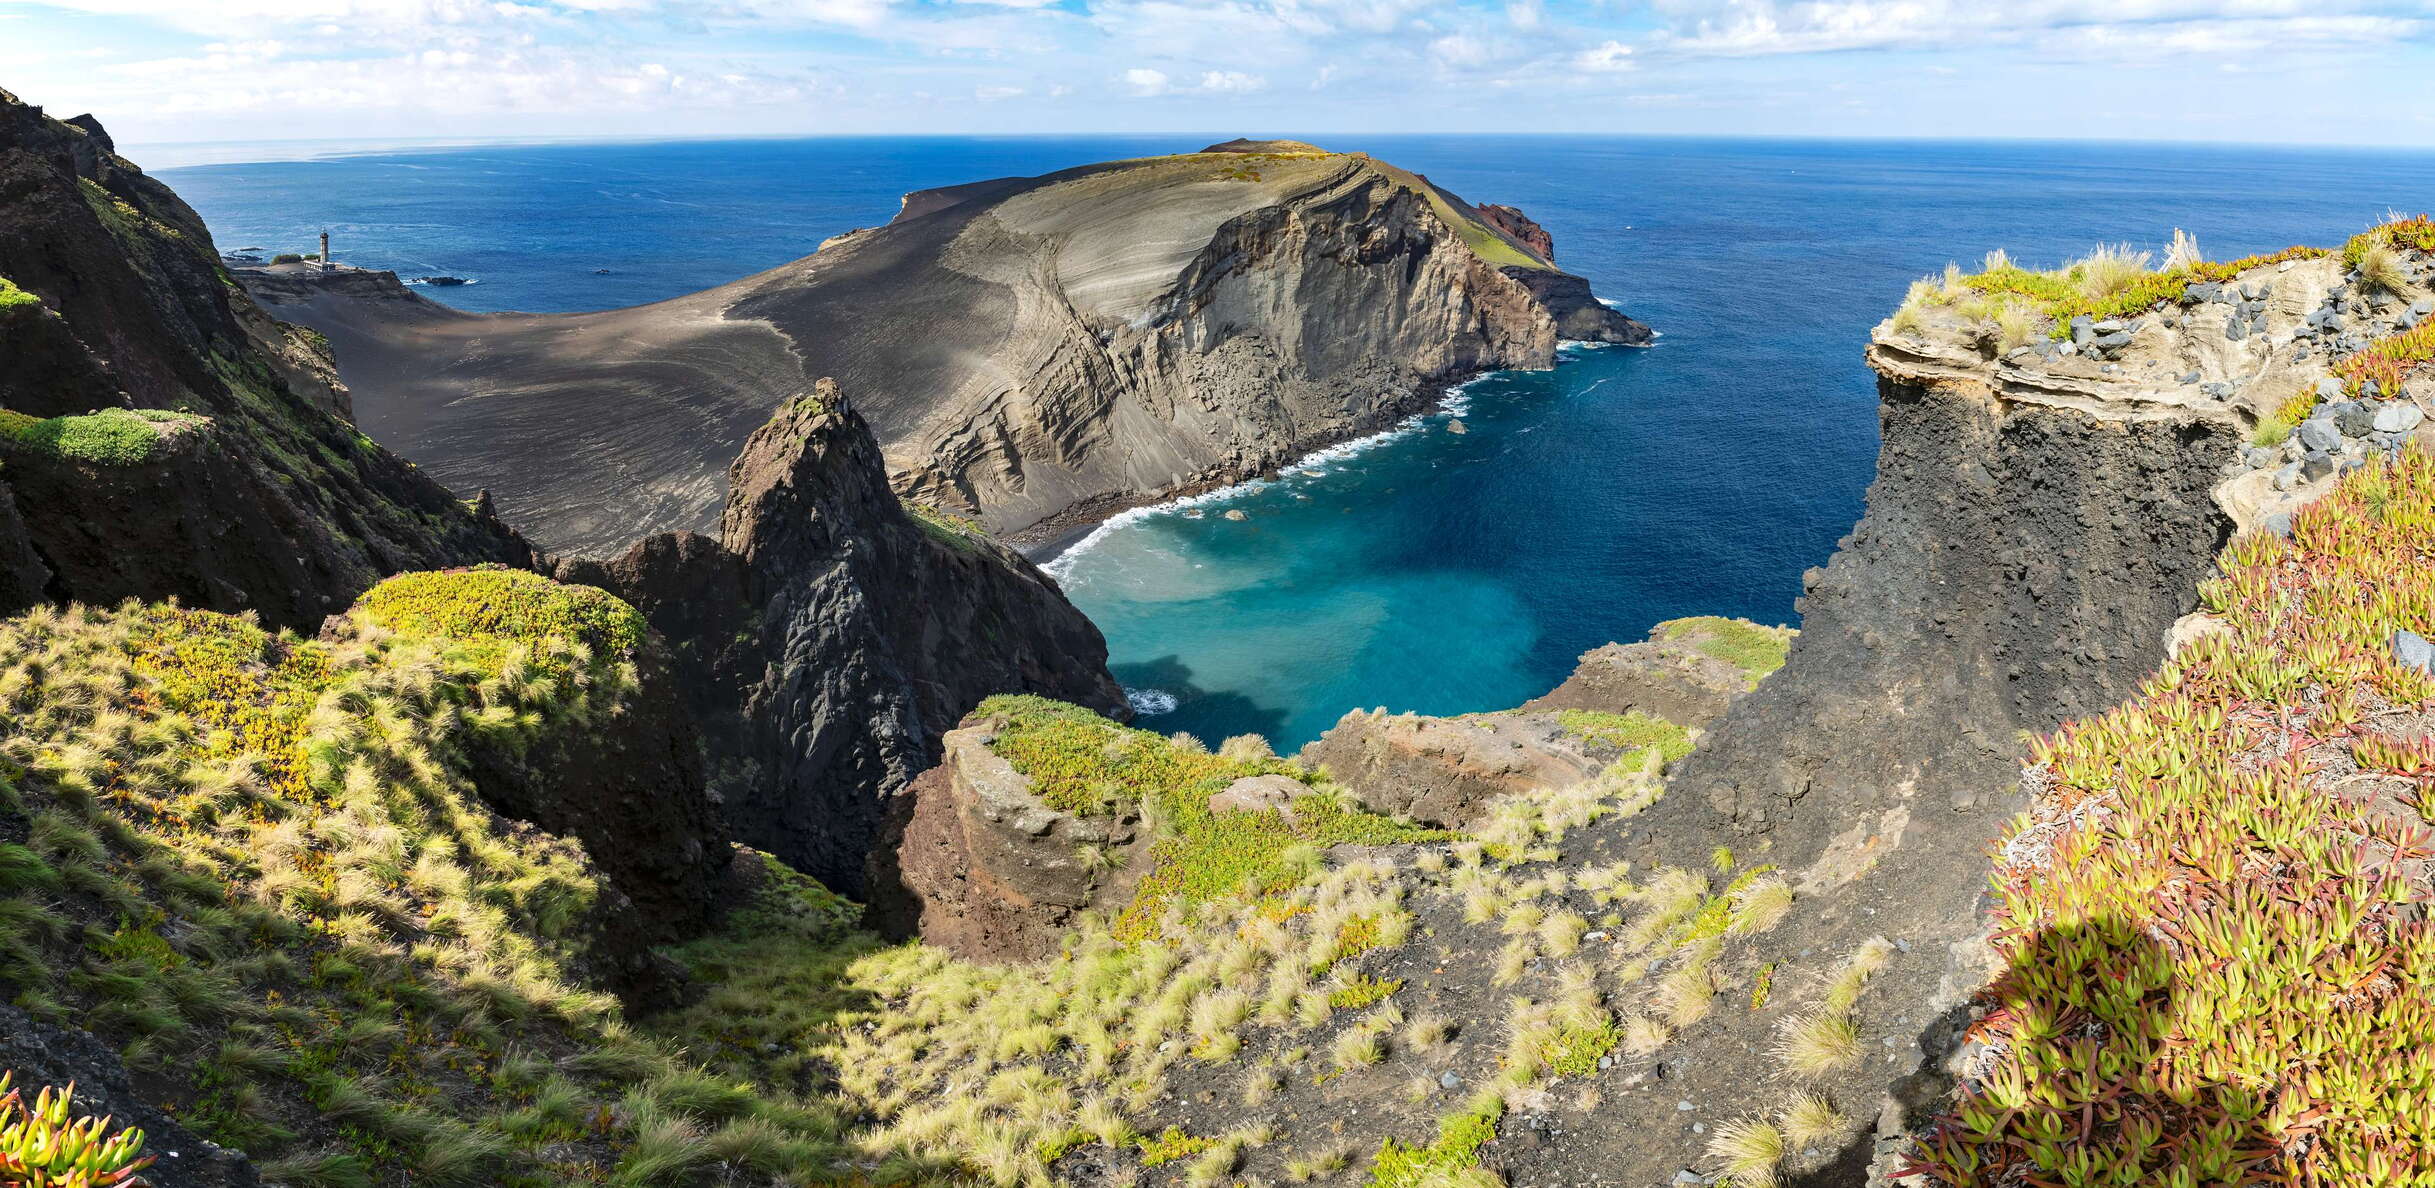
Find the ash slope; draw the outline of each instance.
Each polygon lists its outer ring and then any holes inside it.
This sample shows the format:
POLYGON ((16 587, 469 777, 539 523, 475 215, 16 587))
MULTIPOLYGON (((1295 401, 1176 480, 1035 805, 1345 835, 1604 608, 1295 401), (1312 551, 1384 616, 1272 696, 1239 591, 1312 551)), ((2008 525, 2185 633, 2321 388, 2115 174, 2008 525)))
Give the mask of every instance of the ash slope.
POLYGON ((582 315, 466 315, 412 296, 383 273, 247 273, 258 300, 330 337, 365 429, 455 486, 492 488, 541 544, 561 552, 607 554, 654 530, 714 528, 728 463, 775 406, 833 375, 871 421, 900 492, 978 516, 995 533, 1019 533, 1267 470, 1309 449, 1389 423, 1427 401, 1442 382, 1485 369, 1548 367, 1559 338, 1641 343, 1650 335, 1459 197, 1363 154, 1226 150, 1098 164, 1039 177, 992 180, 910 194, 891 224, 838 237, 807 258, 712 290, 644 307, 582 315))

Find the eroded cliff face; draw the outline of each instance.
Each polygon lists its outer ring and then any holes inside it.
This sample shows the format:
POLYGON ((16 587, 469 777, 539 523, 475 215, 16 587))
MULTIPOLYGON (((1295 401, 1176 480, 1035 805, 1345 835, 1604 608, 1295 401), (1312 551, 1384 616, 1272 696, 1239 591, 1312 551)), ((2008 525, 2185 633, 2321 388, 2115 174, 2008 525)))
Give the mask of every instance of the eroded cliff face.
POLYGON ((735 465, 720 540, 677 532, 644 539, 615 562, 561 562, 560 577, 604 586, 637 605, 669 641, 712 762, 712 785, 738 838, 856 896, 868 889, 865 860, 879 846, 895 798, 913 776, 936 762, 945 732, 990 693, 1033 692, 1122 715, 1122 694, 1105 670, 1105 640, 1036 567, 966 524, 912 516, 889 488, 878 444, 832 383, 822 383, 811 398, 790 403, 753 436, 735 465))
POLYGON ((726 466, 774 405, 830 375, 856 396, 902 493, 977 516, 994 533, 1046 532, 1135 503, 1256 474, 1319 446, 1385 425, 1436 398, 1445 383, 1483 369, 1550 367, 1560 338, 1646 343, 1649 335, 1453 194, 1363 155, 1255 144, 916 192, 890 224, 834 238, 812 256, 728 286, 638 309, 572 316, 466 315, 381 290, 345 273, 244 274, 266 306, 328 334, 367 430, 453 483, 491 488, 543 545, 564 553, 608 555, 652 530, 711 531, 723 503, 726 466))
MULTIPOLYGON (((96 122, 62 123, 0 91, 0 275, 37 300, 0 309, 0 408, 19 415, 0 436, 0 499, 0 613, 42 602, 177 598, 190 607, 258 612, 268 624, 311 630, 386 573, 484 560, 529 566, 533 557, 521 538, 332 416, 347 404, 317 344, 266 316, 224 277, 201 219, 170 191, 118 156, 96 122), (86 450, 30 421, 127 409, 172 410, 186 415, 147 450, 86 450)), ((83 427, 144 435, 128 425, 84 422, 83 427)))

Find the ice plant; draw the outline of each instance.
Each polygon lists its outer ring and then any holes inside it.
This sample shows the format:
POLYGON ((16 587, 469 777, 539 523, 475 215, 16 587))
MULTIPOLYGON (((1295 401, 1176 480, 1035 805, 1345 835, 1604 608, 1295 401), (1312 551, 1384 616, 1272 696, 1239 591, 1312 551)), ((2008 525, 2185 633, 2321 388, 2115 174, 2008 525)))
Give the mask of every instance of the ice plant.
POLYGON ((2037 795, 1998 851, 1996 944, 2008 962, 1979 1029, 1988 1055, 1915 1154, 1917 1169, 1945 1183, 2435 1185, 2435 928, 2408 873, 2430 855, 2430 834, 2408 794, 2423 802, 2427 754, 2421 738, 2383 734, 2378 723, 2407 721, 2435 705, 2435 679, 2394 659, 2389 642, 2398 630, 2429 631, 2435 604, 2435 459, 2414 450, 2346 477, 2332 494, 2297 514, 2288 538, 2260 532, 2233 540, 2201 599, 2230 628, 2182 650, 2128 702, 2036 741, 2029 783, 2037 795))
POLYGON ((30 1106, 12 1085, 13 1073, 0 1073, 0 1188, 107 1188, 128 1183, 156 1157, 141 1154, 145 1136, 139 1128, 111 1132, 111 1118, 71 1117, 73 1085, 61 1090, 44 1087, 30 1106))

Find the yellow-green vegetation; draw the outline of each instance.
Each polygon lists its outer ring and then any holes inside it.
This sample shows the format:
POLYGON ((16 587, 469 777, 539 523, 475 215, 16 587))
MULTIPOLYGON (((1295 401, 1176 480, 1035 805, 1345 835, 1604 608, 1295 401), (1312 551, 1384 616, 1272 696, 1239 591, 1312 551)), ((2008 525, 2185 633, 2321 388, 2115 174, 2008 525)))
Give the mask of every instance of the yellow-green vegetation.
POLYGON ((1748 621, 1714 616, 1698 616, 1672 620, 1658 625, 1664 639, 1687 641, 1701 652, 1739 668, 1753 682, 1781 668, 1785 662, 1792 638, 1797 632, 1785 627, 1766 627, 1748 621))
POLYGON ((40 299, 32 293, 22 289, 5 276, 0 276, 0 316, 18 309, 40 305, 40 299))
POLYGON ((971 549, 977 542, 988 539, 986 531, 977 520, 950 512, 927 503, 911 500, 900 500, 904 509, 924 531, 940 542, 959 549, 971 549))
POLYGON ((2358 273, 2373 287, 2394 288, 2390 274, 2383 271, 2391 266, 2391 252, 2398 250, 2413 250, 2420 253, 2435 253, 2435 219, 2423 215, 2393 220, 2357 235, 2346 243, 2343 254, 2344 265, 2347 270, 2358 273), (2383 254, 2383 263, 2376 262, 2379 252, 2383 254))
POLYGON ((2348 395, 2355 397, 2363 394, 2366 384, 2374 381, 2382 397, 2391 398, 2400 394, 2404 378, 2414 369, 2435 359, 2435 320, 2411 329, 2381 338, 2338 362, 2334 370, 2344 381, 2348 395))
POLYGON ((1990 252, 1980 271, 1970 275, 1957 266, 1914 283, 1889 327, 1894 333, 1918 333, 1922 309, 1947 306, 1967 320, 1988 323, 1995 330, 2000 352, 2025 344, 2034 333, 2034 324, 2024 314, 2048 321, 2050 337, 2068 337, 2070 321, 2081 316, 2101 320, 2131 316, 2183 298, 2193 283, 2230 281, 2251 268, 2328 256, 2326 249, 2300 246, 2226 262, 2196 260, 2194 246, 2177 237, 2176 250, 2162 270, 2151 269, 2152 255, 2123 246, 2102 247, 2058 269, 2041 271, 2016 266, 2003 251, 1990 252))
POLYGON ((991 748, 1033 782, 1035 794, 1052 807, 1086 815, 1139 810, 1159 831, 1134 898, 1116 923, 1117 935, 1131 940, 1158 934, 1167 910, 1223 897, 1265 897, 1309 875, 1321 848, 1342 843, 1377 844, 1434 840, 1446 836, 1364 812, 1333 788, 1315 786, 1292 802, 1292 819, 1278 811, 1212 813, 1207 798, 1239 778, 1279 774, 1307 782, 1316 778, 1297 765, 1265 754, 1215 754, 1196 743, 1123 727, 1085 709, 1029 695, 1003 695, 986 700, 975 713, 1004 721, 991 748))
POLYGON ((46 418, 0 409, 0 442, 47 456, 106 466, 133 466, 151 460, 169 431, 203 422, 206 418, 186 413, 162 410, 106 409, 88 414, 46 418))
POLYGON ((0 845, 0 990, 36 1017, 102 1034, 140 1074, 180 1085, 181 1121, 206 1136, 254 1153, 270 1179, 296 1185, 676 1183, 723 1151, 766 1174, 827 1174, 804 1144, 835 1126, 778 1091, 741 1095, 630 1034, 617 1003, 575 974, 598 921, 601 881, 579 847, 494 817, 457 769, 463 746, 479 735, 515 742, 543 729, 606 729, 633 685, 615 614, 559 613, 548 597, 517 589, 524 611, 488 609, 503 586, 472 571, 404 583, 419 595, 356 611, 317 642, 269 634, 245 619, 163 605, 35 610, 0 625, 0 824, 25 840, 0 845))
POLYGON ((1681 759, 1692 750, 1687 730, 1676 724, 1635 712, 1617 713, 1566 708, 1557 712, 1558 724, 1569 733, 1591 743, 1633 751, 1653 748, 1668 764, 1681 759))
POLYGON ((2038 273, 2007 264, 1964 279, 1968 289, 1982 294, 2019 296, 2028 299, 2055 323, 2054 337, 2068 335, 2070 321, 2082 315, 2098 320, 2130 316, 2182 298, 2192 283, 2231 281, 2250 269, 2295 260, 2319 258, 2330 254, 2322 248, 2295 246, 2276 252, 2225 262, 2198 261, 2153 272, 2147 267, 2151 257, 2124 247, 2102 248, 2060 269, 2038 273))
POLYGON ((73 1114, 73 1089, 41 1088, 33 1104, 27 1104, 9 1072, 0 1071, 0 1185, 9 1188, 111 1188, 128 1183, 158 1157, 143 1154, 145 1135, 139 1128, 112 1132, 110 1119, 73 1114))
POLYGON ((362 596, 357 608, 367 623, 402 635, 443 641, 455 659, 484 672, 497 669, 513 654, 540 677, 555 680, 572 676, 600 657, 628 657, 643 639, 647 628, 641 615, 622 600, 590 586, 565 585, 527 571, 485 565, 474 569, 409 573, 387 579, 362 596))
POLYGON ((2435 679, 2392 658, 2396 631, 2430 632, 2435 590, 2435 460, 2414 449, 2346 476, 2332 494, 2295 514, 2290 536, 2245 534, 2226 547, 2201 600, 2228 628, 2184 647, 2130 701, 2035 741, 2031 785, 2040 791, 1998 851, 1996 945, 2009 967, 1994 988, 1986 1062, 1914 1158, 1942 1183, 2249 1183, 2423 1185, 2435 1182, 2435 932, 2410 873, 2429 856, 2427 774, 2435 765, 2420 731, 2435 700, 2435 679))
POLYGON ((1480 1094, 1462 1110, 1440 1120, 1436 1140, 1423 1146, 1407 1146, 1392 1139, 1385 1140, 1374 1160, 1369 1181, 1370 1188, 1434 1188, 1438 1185, 1463 1185, 1462 1173, 1477 1166, 1480 1147, 1494 1138, 1505 1108, 1502 1095, 1491 1090, 1480 1094))

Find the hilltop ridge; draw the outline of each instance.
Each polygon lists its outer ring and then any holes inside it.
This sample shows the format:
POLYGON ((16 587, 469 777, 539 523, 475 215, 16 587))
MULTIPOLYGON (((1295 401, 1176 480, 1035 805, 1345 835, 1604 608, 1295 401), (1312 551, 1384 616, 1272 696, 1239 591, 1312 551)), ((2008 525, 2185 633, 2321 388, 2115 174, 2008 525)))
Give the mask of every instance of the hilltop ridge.
POLYGON ((548 548, 602 556, 655 529, 709 530, 723 498, 726 465, 772 407, 829 375, 845 386, 878 436, 900 493, 977 519, 995 533, 1044 535, 1129 505, 1261 473, 1317 447, 1386 425, 1435 399, 1445 384, 1492 367, 1550 367, 1560 338, 1644 344, 1650 335, 1450 192, 1366 155, 1251 147, 1086 165, 1038 177, 985 180, 911 193, 889 224, 838 236, 804 259, 711 290, 635 309, 578 315, 469 315, 394 293, 310 289, 314 279, 240 274, 279 315, 327 333, 365 427, 450 483, 491 488, 548 548))

